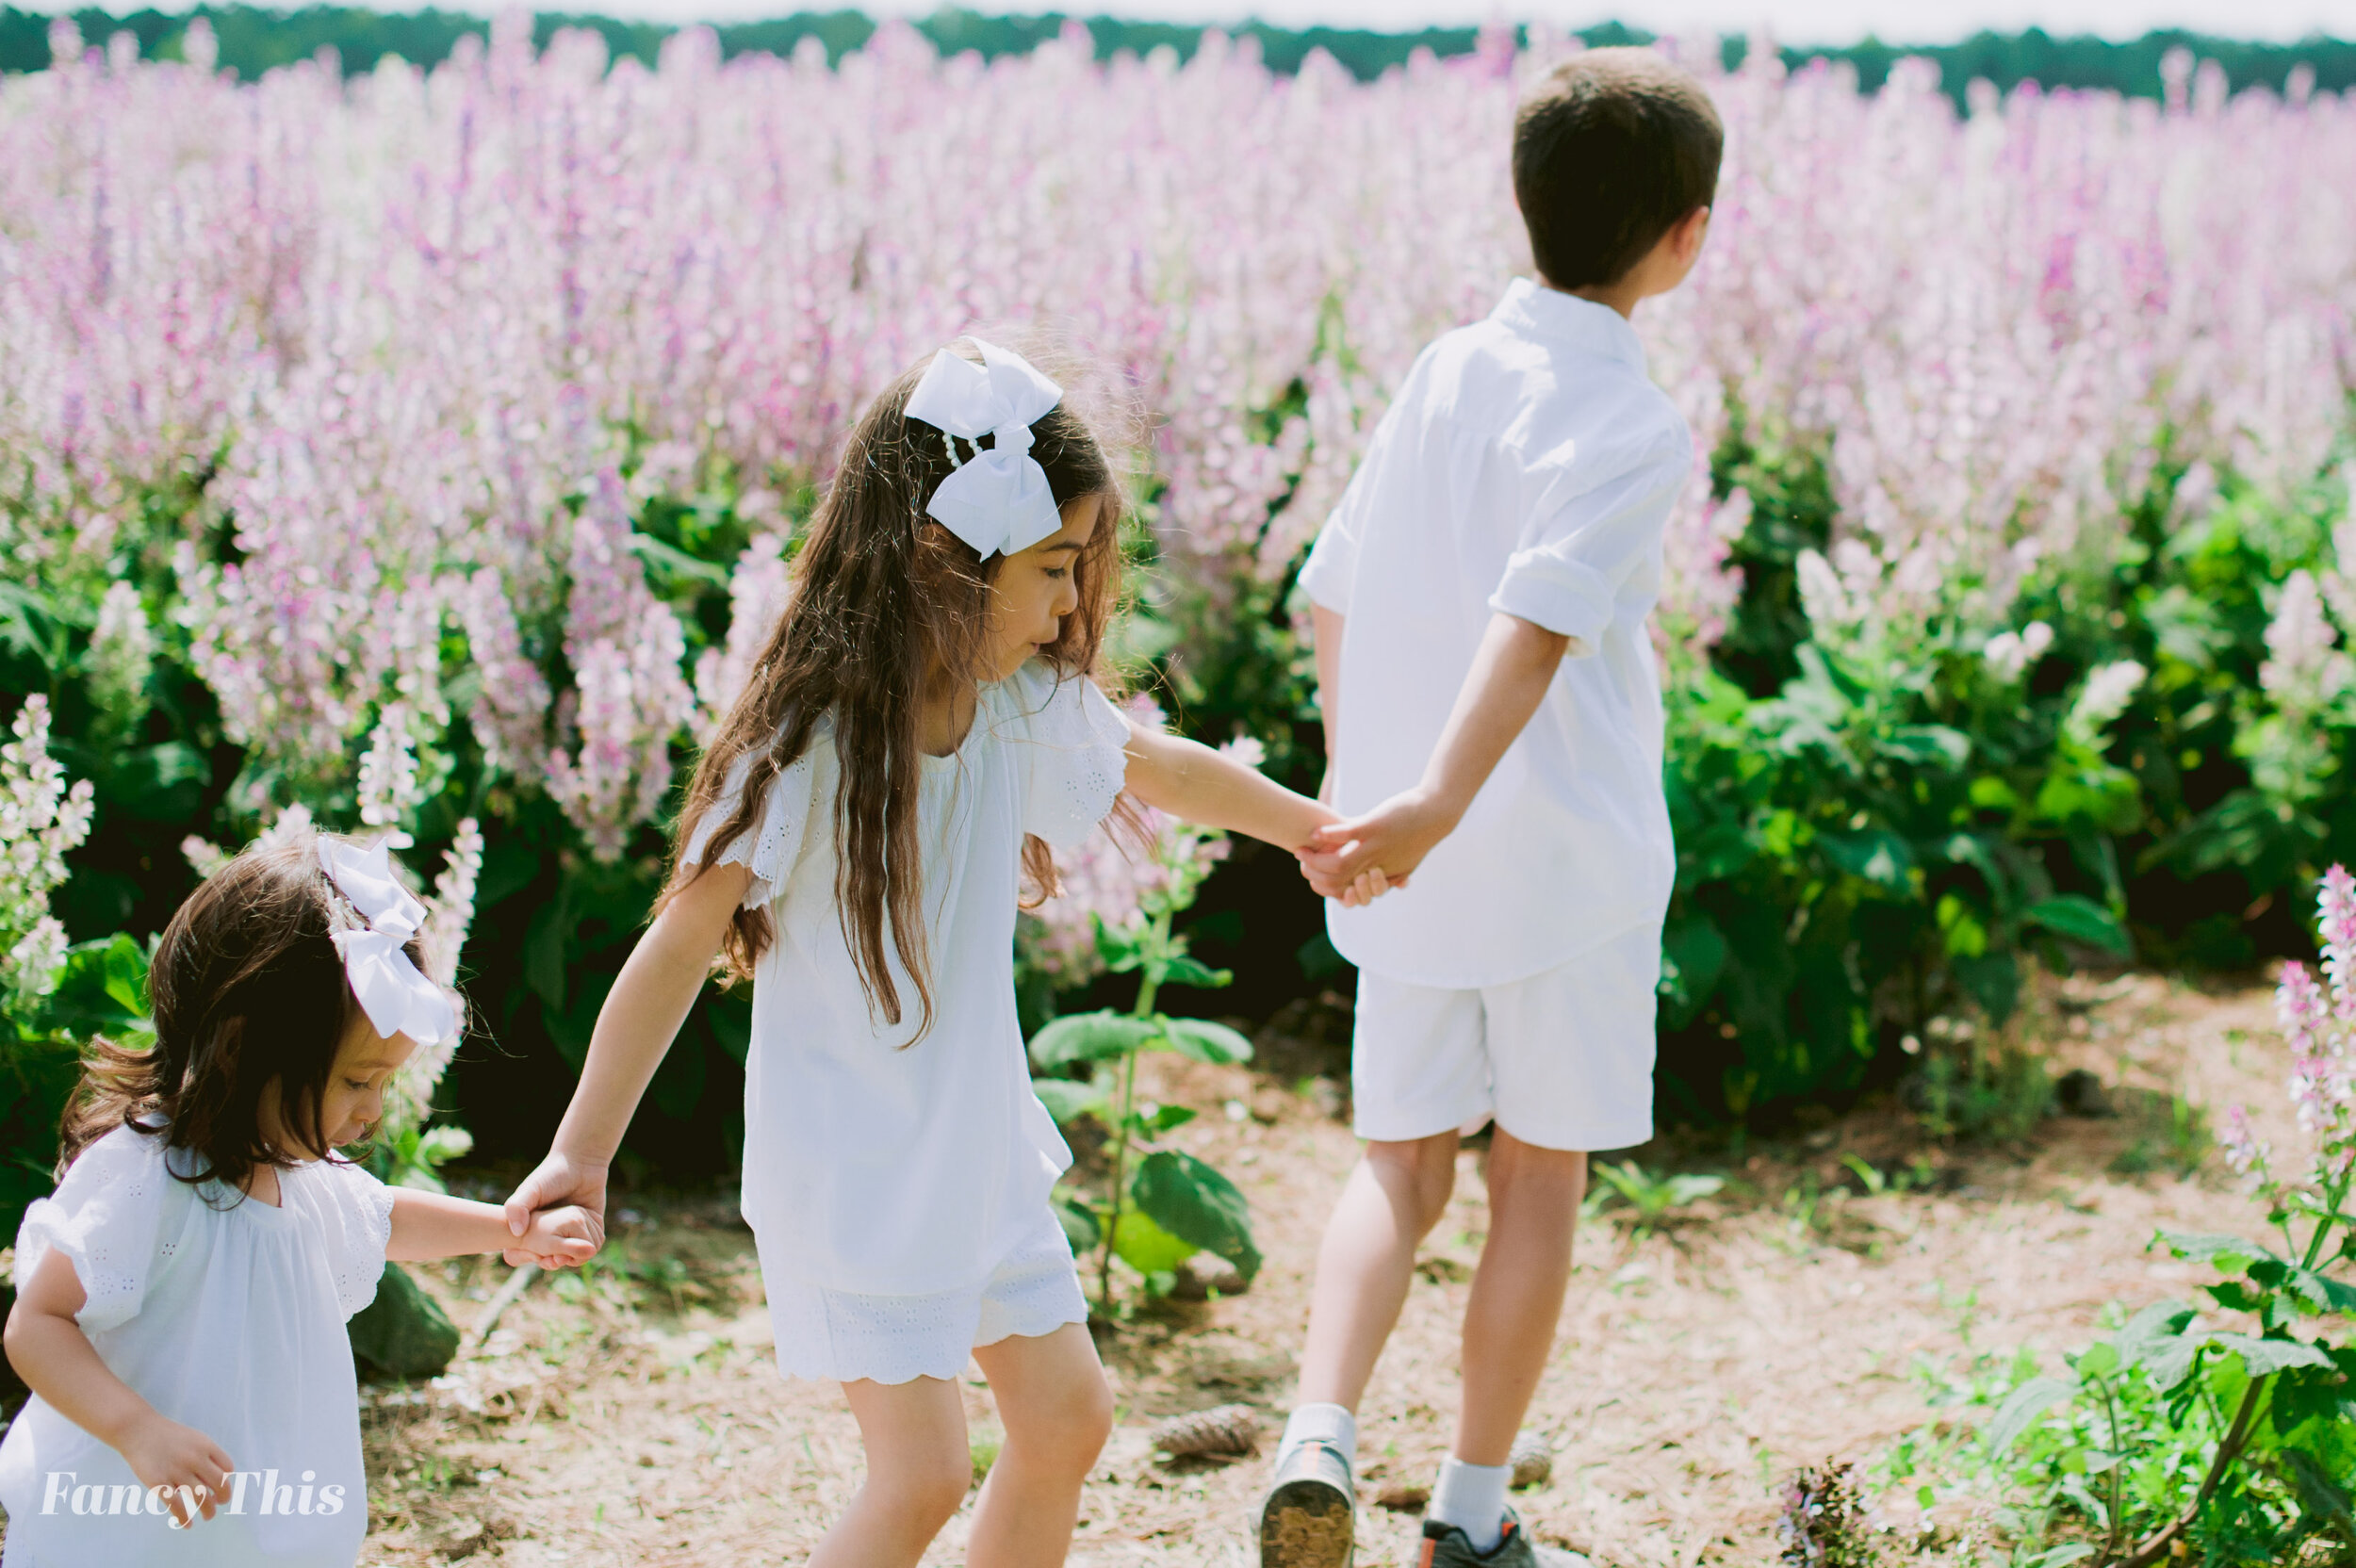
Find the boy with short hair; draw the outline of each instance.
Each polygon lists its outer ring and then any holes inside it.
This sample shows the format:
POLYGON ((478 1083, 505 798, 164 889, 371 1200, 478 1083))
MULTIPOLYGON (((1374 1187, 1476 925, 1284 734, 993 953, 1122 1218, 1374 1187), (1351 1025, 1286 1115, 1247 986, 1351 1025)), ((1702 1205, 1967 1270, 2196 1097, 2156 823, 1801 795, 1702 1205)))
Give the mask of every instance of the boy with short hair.
POLYGON ((1445 1212, 1461 1135, 1497 1121, 1487 1169, 1491 1222, 1464 1324, 1461 1421, 1430 1505, 1419 1568, 1519 1568, 1578 1560, 1530 1544, 1505 1502, 1509 1451, 1552 1348, 1590 1152, 1648 1139, 1660 933, 1676 865, 1661 785, 1662 711, 1645 621, 1659 592, 1663 524, 1693 464, 1689 428, 1651 381, 1628 315, 1642 299, 1677 287, 1698 257, 1714 195, 1724 131, 1701 85, 1649 49, 1604 49, 1573 57, 1525 99, 1515 123, 1513 175, 1540 281, 1515 280, 1488 319, 1441 336, 1416 361, 1306 564, 1335 807, 1350 819, 1320 832, 1303 859, 1313 884, 1331 898, 1366 874, 1409 892, 1366 904, 1329 904, 1332 939, 1361 969, 1353 1062, 1356 1130, 1368 1145, 1332 1217, 1320 1250, 1299 1393, 1260 1522, 1263 1568, 1345 1568, 1353 1544, 1355 1409, 1408 1293, 1417 1244, 1445 1212))

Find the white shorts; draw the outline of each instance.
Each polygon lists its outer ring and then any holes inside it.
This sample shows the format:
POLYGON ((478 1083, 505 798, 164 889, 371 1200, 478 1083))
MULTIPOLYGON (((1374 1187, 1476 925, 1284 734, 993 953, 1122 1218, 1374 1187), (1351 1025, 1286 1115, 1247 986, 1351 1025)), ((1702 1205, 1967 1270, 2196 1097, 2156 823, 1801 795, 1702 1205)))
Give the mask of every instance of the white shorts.
POLYGON ((1661 927, 1648 923, 1614 937, 1540 974, 1501 986, 1459 989, 1418 986, 1361 971, 1355 1013, 1352 1072, 1355 1132, 1364 1139, 1406 1142, 1450 1130, 1471 1133, 1492 1119, 1515 1138, 1536 1146, 1570 1152, 1630 1148, 1650 1139, 1661 927))
POLYGON ((781 1373, 813 1380, 905 1382, 921 1376, 953 1380, 962 1373, 973 1349, 1011 1336, 1043 1336, 1066 1323, 1085 1323, 1088 1317, 1069 1239, 1052 1210, 1042 1209, 1041 1218, 984 1282, 965 1289, 920 1295, 872 1295, 833 1290, 794 1278, 785 1268, 790 1261, 757 1246, 781 1373))

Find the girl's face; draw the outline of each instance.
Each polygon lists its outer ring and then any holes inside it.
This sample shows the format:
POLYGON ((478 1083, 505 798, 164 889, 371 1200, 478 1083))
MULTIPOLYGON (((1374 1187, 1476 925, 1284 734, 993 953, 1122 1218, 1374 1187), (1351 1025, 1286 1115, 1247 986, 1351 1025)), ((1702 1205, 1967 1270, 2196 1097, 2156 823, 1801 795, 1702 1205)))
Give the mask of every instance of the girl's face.
MULTIPOLYGON (((360 1141, 383 1119, 384 1095, 391 1077, 416 1051, 416 1042, 405 1035, 378 1037, 365 1013, 354 1007, 321 1094, 319 1125, 331 1149, 360 1141)), ((264 1134, 272 1145, 298 1158, 322 1158, 329 1151, 302 1149, 300 1137, 280 1114, 281 1085, 273 1080, 263 1094, 260 1119, 264 1134)))
POLYGON ((1076 612, 1079 601, 1076 579, 1077 561, 1098 527, 1103 498, 1091 495, 1074 499, 1061 509, 1062 526, 1056 533, 1006 559, 991 583, 991 667, 981 674, 984 680, 1004 679, 1061 635, 1063 618, 1076 612))

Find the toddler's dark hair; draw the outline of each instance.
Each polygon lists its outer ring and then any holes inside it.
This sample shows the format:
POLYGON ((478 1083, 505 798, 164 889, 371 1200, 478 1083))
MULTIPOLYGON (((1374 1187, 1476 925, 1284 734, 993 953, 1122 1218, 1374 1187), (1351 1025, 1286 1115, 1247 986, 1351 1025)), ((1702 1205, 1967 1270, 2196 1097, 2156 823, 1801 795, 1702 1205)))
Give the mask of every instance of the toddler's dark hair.
POLYGON ((1706 91, 1693 76, 1649 48, 1607 48, 1581 52, 1556 68, 1528 94, 1517 111, 1513 150, 1513 180, 1538 270, 1546 283, 1565 290, 1616 284, 1680 220, 1713 202, 1725 138, 1722 123, 1706 91))
MULTIPOLYGON (((280 1081, 280 1116, 287 1131, 310 1151, 326 1151, 322 1100, 342 1036, 358 1008, 332 936, 331 888, 319 858, 319 835, 306 830, 278 843, 256 843, 207 876, 174 914, 158 941, 148 976, 155 1043, 141 1051, 97 1039, 84 1057, 82 1085, 64 1114, 57 1176, 91 1143, 125 1123, 196 1158, 166 1163, 178 1178, 194 1185, 209 1179, 239 1189, 259 1166, 291 1164, 304 1153, 272 1147, 259 1125, 259 1106, 266 1085, 280 1081), (162 1127, 140 1119, 160 1112, 162 1127)), ((422 942, 414 937, 405 951, 423 970, 422 942)))

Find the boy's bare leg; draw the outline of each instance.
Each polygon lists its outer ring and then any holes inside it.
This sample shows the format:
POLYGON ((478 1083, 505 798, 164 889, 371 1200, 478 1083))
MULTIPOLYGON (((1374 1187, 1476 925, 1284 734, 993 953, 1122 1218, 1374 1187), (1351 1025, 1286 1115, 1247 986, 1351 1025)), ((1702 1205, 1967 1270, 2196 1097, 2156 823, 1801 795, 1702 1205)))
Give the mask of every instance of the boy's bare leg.
POLYGON ((1463 1400, 1454 1454, 1462 1463, 1483 1466, 1503 1466, 1551 1352, 1571 1271, 1573 1244, 1587 1175, 1587 1155, 1523 1143, 1500 1127, 1495 1129, 1487 1164, 1490 1224, 1462 1330, 1463 1400))
POLYGON ((1411 1287, 1417 1246, 1443 1216, 1452 1188, 1459 1136, 1452 1131, 1406 1142, 1369 1142, 1325 1229, 1317 1260, 1297 1402, 1301 1404, 1333 1404, 1355 1411, 1411 1287))

